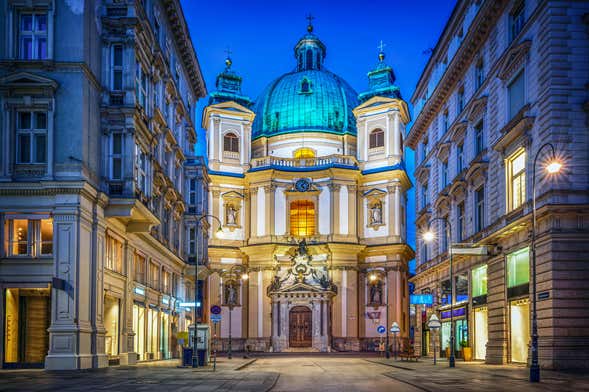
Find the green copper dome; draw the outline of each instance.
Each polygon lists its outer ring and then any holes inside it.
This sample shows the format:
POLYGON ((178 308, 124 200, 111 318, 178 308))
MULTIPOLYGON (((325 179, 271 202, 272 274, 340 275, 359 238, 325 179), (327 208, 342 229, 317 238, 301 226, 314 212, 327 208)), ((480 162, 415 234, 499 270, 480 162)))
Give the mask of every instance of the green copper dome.
POLYGON ((358 95, 351 86, 341 78, 323 68, 323 62, 326 51, 324 44, 310 30, 295 46, 295 56, 297 60, 297 69, 274 80, 262 93, 256 101, 254 109, 256 115, 253 126, 253 138, 266 137, 282 134, 301 132, 324 132, 336 134, 356 134, 355 118, 351 110, 358 105, 358 95))

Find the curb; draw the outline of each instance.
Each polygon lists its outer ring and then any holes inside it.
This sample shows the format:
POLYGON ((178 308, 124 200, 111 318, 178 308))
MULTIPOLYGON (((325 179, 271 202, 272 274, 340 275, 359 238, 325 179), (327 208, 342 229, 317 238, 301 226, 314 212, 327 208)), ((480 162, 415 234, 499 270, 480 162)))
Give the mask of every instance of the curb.
POLYGON ((264 392, 268 392, 272 390, 276 385, 280 377, 280 373, 278 373, 273 382, 264 392))
POLYGON ((387 366, 404 370, 412 371, 416 370, 416 369, 404 367, 392 364, 385 363, 377 361, 370 360, 368 359, 363 359, 367 362, 368 362, 380 365, 387 366))
POLYGON ((243 369, 257 361, 257 358, 254 358, 239 366, 233 369, 234 371, 238 371, 243 369))

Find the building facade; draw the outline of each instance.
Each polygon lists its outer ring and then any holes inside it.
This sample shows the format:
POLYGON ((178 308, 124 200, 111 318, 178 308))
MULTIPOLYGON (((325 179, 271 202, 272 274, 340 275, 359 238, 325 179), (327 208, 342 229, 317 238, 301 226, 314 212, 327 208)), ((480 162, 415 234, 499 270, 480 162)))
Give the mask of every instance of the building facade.
POLYGON ((456 353, 462 356, 461 346, 470 347, 474 358, 490 364, 525 363, 530 360, 531 294, 530 240, 534 157, 546 142, 552 143, 563 168, 558 174, 547 175, 546 164, 552 156, 549 148, 542 149, 535 174, 537 185, 537 269, 539 348, 540 365, 545 368, 588 368, 589 334, 586 327, 589 292, 584 288, 589 272, 585 257, 589 235, 588 129, 589 5, 585 2, 517 1, 459 1, 438 42, 411 98, 415 110, 413 123, 405 144, 416 151, 416 228, 418 233, 426 231, 434 217, 437 241, 430 244, 417 238, 416 274, 412 279, 417 294, 433 294, 434 305, 416 305, 415 343, 423 355, 431 354, 433 340, 437 335, 427 329, 427 321, 433 312, 443 320, 440 337, 441 354, 446 356, 450 333, 450 305, 453 309, 456 353), (449 242, 454 244, 454 273, 449 275, 449 242), (473 251, 473 245, 481 252, 478 256, 458 254, 473 251), (445 221, 449 224, 451 240, 445 238, 445 221))
MULTIPOLYGON (((224 346, 231 334, 234 349, 268 351, 317 350, 374 350, 379 337, 376 327, 397 321, 401 327, 401 336, 408 336, 407 262, 413 257, 413 250, 406 244, 405 211, 407 190, 411 185, 404 168, 402 147, 409 116, 406 105, 394 83, 396 77, 381 53, 376 67, 369 74, 369 89, 360 95, 342 79, 324 67, 326 49, 309 24, 308 31, 295 46, 296 69, 279 77, 253 102, 241 92, 241 78, 233 71, 231 60, 227 59, 226 68, 217 78, 216 87, 203 114, 203 128, 207 130, 209 187, 209 212, 221 220, 224 233, 222 239, 209 239, 209 278, 206 296, 212 304, 222 305, 222 321, 217 332, 224 346)), ((218 224, 211 220, 210 225, 216 231, 218 224)))
POLYGON ((6 32, 0 41, 0 238, 3 246, 0 251, 0 364, 4 367, 43 366, 47 369, 77 369, 103 367, 110 363, 131 364, 136 361, 169 358, 177 355, 176 332, 185 329, 191 313, 176 305, 184 299, 185 245, 182 220, 186 209, 184 163, 196 140, 193 115, 195 102, 207 93, 179 1, 171 0, 74 2, 61 0, 7 1, 0 6, 0 30, 6 32))

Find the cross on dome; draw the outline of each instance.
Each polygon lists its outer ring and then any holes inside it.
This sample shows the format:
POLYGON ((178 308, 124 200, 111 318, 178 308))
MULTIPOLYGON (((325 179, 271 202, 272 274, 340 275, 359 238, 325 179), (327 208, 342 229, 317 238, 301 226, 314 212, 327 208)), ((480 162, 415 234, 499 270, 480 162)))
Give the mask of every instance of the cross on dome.
POLYGON ((307 31, 309 32, 309 33, 313 31, 313 26, 312 22, 315 18, 310 12, 306 17, 306 18, 308 21, 307 31))
POLYGON ((380 40, 380 44, 376 47, 379 49, 379 54, 378 56, 380 61, 382 62, 384 59, 385 58, 384 47, 386 47, 386 43, 385 45, 382 40, 380 40))

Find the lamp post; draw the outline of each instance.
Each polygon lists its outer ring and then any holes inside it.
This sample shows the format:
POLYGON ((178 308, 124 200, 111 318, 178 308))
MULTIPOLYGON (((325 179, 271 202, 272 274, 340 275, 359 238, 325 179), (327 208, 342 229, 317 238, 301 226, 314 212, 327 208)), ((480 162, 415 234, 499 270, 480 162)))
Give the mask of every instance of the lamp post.
MULTIPOLYGON (((235 286, 237 282, 239 282, 247 280, 249 276, 247 272, 247 268, 240 264, 236 264, 231 267, 227 273, 228 279, 226 284, 231 284, 229 285, 235 286)), ((236 303, 236 296, 234 301, 233 299, 226 304, 229 306, 229 318, 228 355, 228 359, 232 359, 232 311, 236 303)), ((234 286, 233 289, 237 289, 234 286)))
MULTIPOLYGON (((198 270, 199 262, 198 258, 199 252, 198 245, 199 233, 198 229, 195 234, 196 236, 195 240, 196 248, 195 270, 194 293, 194 327, 193 344, 192 363, 192 367, 195 368, 199 367, 198 355, 197 348, 198 337, 197 336, 198 331, 197 326, 197 317, 199 304, 198 297, 198 270)), ((215 216, 206 214, 199 217, 197 221, 197 230, 199 227, 202 231, 202 222, 209 217, 217 221, 219 226, 215 235, 219 238, 222 234, 222 222, 215 216)), ((203 248, 203 259, 204 257, 204 246, 203 248)))
POLYGON ((442 221, 445 223, 449 257, 449 264, 450 286, 451 293, 450 304, 450 348, 449 367, 455 367, 455 357, 454 353, 455 349, 454 344, 454 334, 453 311, 454 293, 453 270, 452 245, 451 243, 452 239, 451 234, 451 225, 449 220, 445 217, 435 217, 430 220, 428 224, 428 230, 424 233, 423 238, 426 242, 430 242, 435 239, 435 235, 431 229, 431 226, 434 221, 442 221))
POLYGON ((395 362, 397 359, 397 335, 400 331, 400 328, 397 322, 393 322, 393 323, 390 329, 390 332, 393 333, 394 356, 395 362))
MULTIPOLYGON (((429 329, 435 331, 440 328, 441 328, 441 323, 439 319, 436 314, 432 314, 427 324, 429 329)), ((433 339, 433 343, 434 347, 433 350, 434 356, 433 361, 434 359, 434 365, 436 365, 436 340, 434 335, 433 339)))
MULTIPOLYGON (((385 324, 387 327, 385 339, 386 348, 385 349, 385 357, 390 360, 389 339, 389 332, 388 328, 389 318, 389 294, 388 281, 389 280, 385 281, 386 299, 386 319, 385 324)), ((383 278, 383 271, 373 271, 369 276, 370 284, 382 284, 378 282, 382 282, 383 278)), ((384 277, 386 277, 386 269, 384 272, 384 277)))
POLYGON ((551 149, 551 158, 544 170, 550 174, 555 174, 559 172, 562 167, 562 163, 557 160, 554 146, 550 143, 545 143, 540 147, 535 156, 533 164, 532 181, 532 220, 531 243, 532 265, 532 334, 531 351, 532 357, 530 369, 530 382, 540 382, 540 370, 538 358, 538 335, 537 316, 536 271, 536 252, 535 248, 536 234, 536 164, 541 152, 547 147, 551 149))

